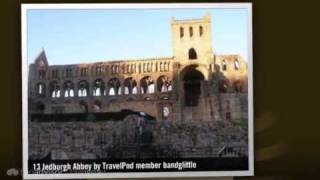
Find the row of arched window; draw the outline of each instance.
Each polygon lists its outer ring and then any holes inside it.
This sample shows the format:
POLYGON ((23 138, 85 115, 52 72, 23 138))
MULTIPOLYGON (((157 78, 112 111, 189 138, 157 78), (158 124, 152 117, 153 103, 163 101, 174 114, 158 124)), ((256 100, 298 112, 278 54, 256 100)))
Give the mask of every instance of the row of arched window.
MULTIPOLYGON (((160 76, 155 84, 154 80, 149 77, 151 76, 146 76, 140 80, 140 91, 139 91, 137 82, 132 78, 128 78, 124 81, 122 87, 120 80, 116 78, 113 78, 109 80, 106 86, 102 79, 96 79, 92 85, 92 96, 112 96, 124 94, 124 95, 135 94, 149 94, 157 92, 168 92, 172 91, 172 83, 167 76, 160 76)), ((68 97, 72 97, 76 96, 74 83, 70 81, 63 82, 62 88, 55 80, 49 84, 50 98, 68 97)), ((218 80, 218 91, 221 93, 228 93, 231 89, 232 92, 241 93, 244 91, 243 87, 243 83, 240 81, 236 81, 229 85, 226 80, 218 80)), ((85 97, 89 96, 89 83, 84 80, 78 83, 77 96, 80 97, 85 97)), ((36 86, 37 95, 45 97, 46 93, 46 87, 44 83, 38 83, 36 86)))
MULTIPOLYGON (((198 28, 198 32, 200 37, 203 35, 204 31, 203 26, 200 25, 198 28)), ((188 28, 189 32, 189 36, 190 38, 194 36, 194 32, 192 31, 194 31, 192 26, 191 26, 188 28)), ((180 27, 180 38, 183 38, 185 35, 184 28, 182 27, 180 27)))
MULTIPOLYGON (((92 75, 96 75, 97 76, 107 74, 105 73, 116 74, 120 73, 127 74, 136 73, 157 72, 169 72, 171 63, 167 61, 162 61, 160 62, 149 62, 137 64, 129 64, 115 65, 117 64, 109 65, 97 65, 95 66, 89 71, 89 67, 80 67, 79 69, 75 69, 68 67, 62 70, 62 71, 58 69, 52 69, 50 73, 51 73, 51 78, 53 79, 57 79, 60 77, 65 77, 69 78, 75 76, 85 77, 90 75, 89 72, 91 72, 92 75)), ((44 80, 46 72, 43 70, 39 70, 38 73, 38 79, 40 80, 44 80)))
MULTIPOLYGON (((95 96, 108 96, 136 94, 149 94, 157 92, 168 92, 172 91, 172 81, 168 77, 163 75, 159 77, 156 81, 149 76, 143 77, 140 81, 140 87, 138 87, 138 82, 131 77, 127 78, 122 82, 117 78, 112 78, 106 83, 101 79, 97 79, 90 85, 89 81, 84 80, 77 82, 77 89, 75 89, 75 84, 71 81, 66 81, 61 85, 56 81, 52 81, 49 85, 49 92, 51 98, 70 97, 76 97, 74 96, 82 97, 86 97, 90 95, 95 96), (91 95, 89 92, 89 88, 91 88, 91 95)), ((44 83, 37 83, 36 86, 36 92, 38 96, 46 97, 46 87, 44 83)))

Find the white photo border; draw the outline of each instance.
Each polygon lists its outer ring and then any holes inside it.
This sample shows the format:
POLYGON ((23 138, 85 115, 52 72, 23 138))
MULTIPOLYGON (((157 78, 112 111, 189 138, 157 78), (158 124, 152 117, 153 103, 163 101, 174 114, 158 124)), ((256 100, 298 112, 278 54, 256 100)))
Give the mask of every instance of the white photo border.
POLYGON ((252 35, 252 3, 245 2, 247 3, 151 3, 125 3, 121 4, 117 3, 99 4, 21 4, 21 42, 22 60, 21 64, 22 82, 22 116, 23 126, 22 130, 23 156, 23 179, 59 179, 98 178, 147 178, 152 177, 156 178, 167 177, 212 177, 235 176, 254 176, 254 154, 253 117, 253 58, 252 35), (248 147, 249 152, 248 159, 249 163, 248 170, 240 171, 204 171, 182 172, 129 172, 121 173, 123 172, 115 173, 87 173, 51 174, 29 174, 28 171, 28 71, 27 48, 27 10, 34 9, 78 9, 76 10, 85 9, 129 9, 198 9, 196 8, 205 9, 247 9, 247 34, 248 38, 247 40, 248 46, 247 50, 248 54, 248 115, 248 147))

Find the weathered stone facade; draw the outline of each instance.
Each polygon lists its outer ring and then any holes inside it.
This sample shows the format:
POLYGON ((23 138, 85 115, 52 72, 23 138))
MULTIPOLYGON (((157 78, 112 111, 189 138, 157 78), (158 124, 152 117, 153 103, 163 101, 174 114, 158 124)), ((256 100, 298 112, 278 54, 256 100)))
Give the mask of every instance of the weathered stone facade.
MULTIPOLYGON (((88 64, 56 65, 50 65, 43 50, 29 67, 29 88, 29 117, 35 114, 43 114, 47 115, 116 112, 124 110, 130 110, 136 112, 143 112, 153 117, 157 122, 149 128, 153 138, 149 149, 172 149, 174 153, 182 157, 186 157, 199 153, 201 149, 206 149, 203 155, 213 156, 217 155, 218 150, 228 145, 247 148, 247 130, 238 124, 247 124, 248 114, 248 88, 247 63, 238 55, 218 55, 214 53, 211 44, 211 17, 207 13, 202 19, 178 20, 172 19, 171 25, 173 42, 173 57, 167 57, 119 61, 105 61, 88 64)), ((52 121, 48 122, 34 121, 30 118, 29 125, 29 152, 31 158, 42 158, 50 153, 59 152, 57 156, 61 158, 66 157, 75 159, 88 158, 108 158, 112 153, 111 149, 121 144, 125 127, 124 123, 136 123, 142 117, 128 116, 121 122, 106 121, 58 122, 52 121), (86 152, 87 156, 82 157, 80 152, 86 152), (68 151, 73 155, 62 155, 68 151)), ((134 130, 128 131, 134 134, 134 130)))
POLYGON ((118 158, 174 158, 197 157, 214 157, 221 156, 220 151, 227 147, 233 147, 233 156, 247 156, 247 130, 236 122, 220 121, 196 122, 183 123, 166 121, 158 122, 152 122, 144 121, 144 119, 135 115, 129 115, 124 120, 118 121, 111 120, 99 121, 89 121, 85 120, 80 122, 71 121, 63 122, 56 122, 52 121, 42 122, 32 122, 30 125, 29 155, 31 159, 42 159, 49 155, 53 159, 95 159, 118 158))

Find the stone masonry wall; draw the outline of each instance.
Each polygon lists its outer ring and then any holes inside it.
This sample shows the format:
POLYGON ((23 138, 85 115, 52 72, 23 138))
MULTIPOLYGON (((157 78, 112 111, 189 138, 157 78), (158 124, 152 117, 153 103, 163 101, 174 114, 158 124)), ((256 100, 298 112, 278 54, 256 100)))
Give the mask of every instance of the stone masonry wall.
POLYGON ((150 157, 155 158, 160 157, 214 157, 219 156, 219 151, 226 146, 241 149, 237 152, 243 156, 247 156, 247 151, 248 137, 246 125, 241 124, 246 121, 219 121, 215 120, 183 123, 184 122, 176 122, 168 120, 149 124, 142 118, 135 115, 129 115, 124 120, 116 121, 109 120, 96 122, 85 121, 77 122, 31 122, 29 126, 29 153, 30 159, 41 159, 49 156, 53 159, 86 159, 109 158, 145 158, 150 157), (141 153, 141 157, 137 157, 137 150, 141 153))

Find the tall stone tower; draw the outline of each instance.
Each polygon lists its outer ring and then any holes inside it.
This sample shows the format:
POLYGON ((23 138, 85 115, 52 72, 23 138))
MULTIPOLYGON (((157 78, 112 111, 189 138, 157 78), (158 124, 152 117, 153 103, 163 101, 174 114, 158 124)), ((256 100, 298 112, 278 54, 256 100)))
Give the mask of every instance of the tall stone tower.
POLYGON ((179 20, 172 19, 171 26, 172 31, 173 47, 173 56, 182 63, 191 60, 197 60, 197 63, 207 64, 213 56, 212 44, 211 27, 211 18, 209 13, 206 13, 203 17, 199 19, 179 20))

